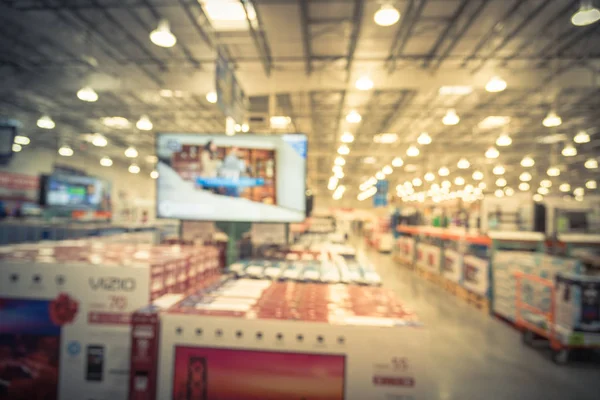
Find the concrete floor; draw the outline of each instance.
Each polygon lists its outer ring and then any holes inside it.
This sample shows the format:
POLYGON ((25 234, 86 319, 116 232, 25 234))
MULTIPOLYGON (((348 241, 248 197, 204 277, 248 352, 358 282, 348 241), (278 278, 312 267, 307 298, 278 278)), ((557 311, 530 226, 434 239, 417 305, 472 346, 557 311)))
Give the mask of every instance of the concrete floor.
POLYGON ((417 276, 411 271, 393 261, 391 256, 377 253, 371 250, 366 250, 381 276, 385 286, 395 291, 399 298, 412 308, 428 328, 430 345, 430 377, 433 385, 432 400, 576 400, 600 400, 600 363, 575 361, 565 366, 557 366, 550 359, 550 352, 544 344, 538 348, 525 347, 522 343, 520 333, 509 325, 476 309, 417 276))

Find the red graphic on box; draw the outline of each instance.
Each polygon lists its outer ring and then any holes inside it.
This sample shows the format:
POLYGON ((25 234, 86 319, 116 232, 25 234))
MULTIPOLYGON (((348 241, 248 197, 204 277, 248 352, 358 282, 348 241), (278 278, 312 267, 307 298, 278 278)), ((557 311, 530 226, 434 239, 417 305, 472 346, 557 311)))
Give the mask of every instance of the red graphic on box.
POLYGON ((415 387, 415 382, 414 378, 410 377, 401 377, 379 376, 373 376, 373 384, 377 385, 390 386, 415 387))
POLYGON ((67 324, 72 323, 78 311, 79 303, 75 300, 65 293, 60 293, 56 299, 49 303, 48 308, 51 321, 56 325, 61 326, 67 324))
POLYGON ((214 399, 225 400, 269 400, 292 399, 328 400, 344 400, 344 387, 345 357, 322 354, 309 354, 226 349, 177 347, 176 351, 173 393, 173 400, 193 399, 202 400, 214 399))

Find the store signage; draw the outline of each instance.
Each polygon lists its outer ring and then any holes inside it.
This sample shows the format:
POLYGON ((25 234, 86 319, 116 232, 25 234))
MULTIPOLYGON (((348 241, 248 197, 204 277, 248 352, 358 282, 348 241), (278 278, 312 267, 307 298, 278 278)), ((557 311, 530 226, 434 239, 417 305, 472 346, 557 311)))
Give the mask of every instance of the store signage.
POLYGON ((378 207, 386 207, 388 204, 388 199, 389 181, 385 180, 379 180, 375 186, 377 191, 373 198, 373 206, 377 208, 378 207))
POLYGON ((35 202, 38 200, 39 180, 39 176, 34 176, 4 172, 0 172, 0 200, 27 201, 35 202))
POLYGON ((236 78, 233 69, 226 59, 220 53, 217 58, 216 67, 216 80, 215 85, 217 96, 217 104, 225 116, 233 119, 239 124, 243 124, 246 107, 246 97, 244 92, 236 78))

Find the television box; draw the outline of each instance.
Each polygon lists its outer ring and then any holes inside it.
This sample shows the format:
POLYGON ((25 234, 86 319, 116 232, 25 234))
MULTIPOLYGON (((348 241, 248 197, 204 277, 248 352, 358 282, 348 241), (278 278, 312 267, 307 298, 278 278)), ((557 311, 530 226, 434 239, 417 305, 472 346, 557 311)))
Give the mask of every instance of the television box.
POLYGON ((3 260, 0 271, 0 378, 2 391, 0 397, 8 399, 37 398, 66 400, 79 399, 123 399, 127 398, 128 382, 131 313, 149 301, 149 274, 147 268, 117 267, 110 265, 32 263, 28 262, 7 262, 3 260))
POLYGON ((170 399, 286 399, 290 398, 365 400, 399 398, 426 399, 428 386, 426 363, 426 331, 416 323, 416 317, 385 289, 375 287, 263 281, 259 280, 221 280, 212 287, 188 297, 168 294, 133 315, 130 396, 131 400, 170 399))

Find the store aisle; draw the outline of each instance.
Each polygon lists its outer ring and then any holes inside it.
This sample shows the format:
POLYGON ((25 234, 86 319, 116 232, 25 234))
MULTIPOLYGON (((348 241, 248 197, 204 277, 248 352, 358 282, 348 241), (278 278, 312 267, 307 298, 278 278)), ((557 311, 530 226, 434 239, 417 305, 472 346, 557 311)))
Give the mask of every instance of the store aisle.
POLYGON ((510 326, 475 309, 418 277, 411 271, 397 264, 390 255, 384 255, 371 250, 366 250, 381 276, 385 286, 395 291, 400 298, 410 305, 428 328, 430 345, 430 376, 435 387, 433 400, 538 400, 597 399, 600 392, 600 366, 596 363, 575 363, 565 366, 556 366, 550 359, 547 349, 532 349, 522 345, 520 334, 510 326))

